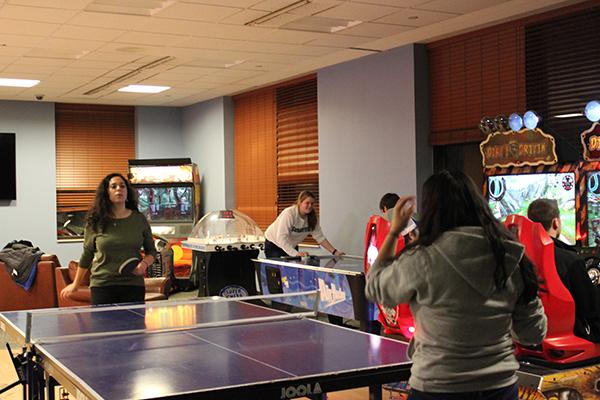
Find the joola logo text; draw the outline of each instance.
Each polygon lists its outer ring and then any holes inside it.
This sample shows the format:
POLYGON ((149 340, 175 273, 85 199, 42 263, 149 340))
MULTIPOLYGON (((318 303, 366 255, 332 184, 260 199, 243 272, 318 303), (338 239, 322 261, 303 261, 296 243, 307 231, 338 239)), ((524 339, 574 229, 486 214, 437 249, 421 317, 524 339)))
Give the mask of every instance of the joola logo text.
POLYGON ((292 386, 281 388, 281 399, 288 399, 318 394, 322 394, 322 390, 318 382, 313 385, 309 384, 304 385, 304 384, 296 386, 292 386))

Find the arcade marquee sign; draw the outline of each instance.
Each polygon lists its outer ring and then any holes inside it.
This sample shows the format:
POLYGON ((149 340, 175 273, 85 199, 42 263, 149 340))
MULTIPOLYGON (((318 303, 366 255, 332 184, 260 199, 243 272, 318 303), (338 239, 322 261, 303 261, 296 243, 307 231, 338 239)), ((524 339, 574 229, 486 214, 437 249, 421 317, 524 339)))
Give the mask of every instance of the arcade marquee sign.
POLYGON ((583 148, 583 156, 586 161, 596 161, 600 160, 600 125, 598 122, 594 122, 590 128, 582 133, 580 137, 583 148))
POLYGON ((537 128, 533 129, 522 129, 518 131, 498 132, 491 133, 484 141, 480 143, 480 151, 482 155, 483 165, 486 168, 500 167, 546 165, 551 165, 557 163, 556 149, 554 138, 550 135, 537 128))

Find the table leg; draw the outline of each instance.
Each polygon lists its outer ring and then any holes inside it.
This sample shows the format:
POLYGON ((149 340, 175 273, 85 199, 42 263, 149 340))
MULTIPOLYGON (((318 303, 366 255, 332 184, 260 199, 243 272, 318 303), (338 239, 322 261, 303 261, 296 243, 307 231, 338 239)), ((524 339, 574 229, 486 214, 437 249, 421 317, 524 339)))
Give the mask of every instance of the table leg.
POLYGON ((379 383, 379 385, 370 385, 369 388, 369 400, 382 400, 382 387, 379 383))

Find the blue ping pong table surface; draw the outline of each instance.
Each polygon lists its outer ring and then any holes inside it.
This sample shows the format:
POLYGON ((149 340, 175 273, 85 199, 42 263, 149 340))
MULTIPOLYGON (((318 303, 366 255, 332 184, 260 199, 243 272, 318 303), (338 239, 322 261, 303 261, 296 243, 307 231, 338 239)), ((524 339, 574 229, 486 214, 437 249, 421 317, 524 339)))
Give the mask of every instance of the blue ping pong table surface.
MULTIPOLYGON (((406 344, 401 342, 305 318, 298 318, 221 326, 189 327, 190 325, 269 317, 274 318, 285 314, 269 308, 239 301, 214 301, 174 305, 165 303, 155 306, 86 307, 73 309, 49 309, 50 313, 33 313, 31 335, 36 354, 40 356, 42 368, 78 399, 214 398, 267 399, 293 398, 306 394, 339 390, 407 379, 411 362, 406 357, 406 344), (175 328, 188 326, 179 330, 156 332, 151 330, 175 328)), ((0 327, 13 337, 24 340, 27 311, 0 312, 0 327)))

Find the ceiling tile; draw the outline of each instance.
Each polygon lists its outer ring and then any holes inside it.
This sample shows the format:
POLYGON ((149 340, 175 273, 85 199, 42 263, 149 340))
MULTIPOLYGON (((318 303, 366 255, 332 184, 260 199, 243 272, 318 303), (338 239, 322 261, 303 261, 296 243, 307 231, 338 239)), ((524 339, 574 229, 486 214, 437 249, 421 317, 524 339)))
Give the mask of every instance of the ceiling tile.
POLYGON ((75 49, 56 49, 38 48, 40 47, 30 49, 23 55, 27 57, 32 57, 54 59, 65 59, 74 60, 83 57, 87 52, 75 49))
POLYGON ((0 77, 3 78, 28 79, 37 80, 39 80, 47 75, 42 75, 38 73, 22 72, 12 72, 8 73, 0 72, 0 77))
POLYGON ((0 46, 17 47, 34 47, 44 40, 45 40, 43 36, 29 36, 23 35, 5 34, 0 35, 0 46))
POLYGON ((270 33, 262 37, 261 36, 261 41, 276 43, 303 44, 314 40, 319 38, 323 38, 327 36, 327 33, 313 32, 299 31, 283 29, 272 29, 270 33))
POLYGON ((26 56, 19 59, 18 63, 26 65, 46 65, 51 67, 58 66, 65 66, 73 62, 73 60, 69 59, 44 58, 31 57, 26 56))
POLYGON ((178 2, 155 14, 155 17, 160 18, 169 18, 187 20, 192 20, 212 22, 217 22, 234 14, 242 10, 240 8, 221 6, 198 4, 186 3, 178 2))
POLYGON ((60 26, 58 24, 54 24, 37 22, 5 19, 0 19, 0 33, 16 34, 21 35, 28 35, 47 36, 51 34, 60 26))
POLYGON ((103 43, 99 41, 85 40, 68 39, 58 38, 48 38, 39 43, 39 47, 51 50, 72 50, 79 51, 83 53, 87 53, 100 47, 103 43))
POLYGON ((240 46, 241 41, 226 39, 207 38, 201 37, 186 37, 176 44, 179 47, 185 47, 203 49, 212 49, 221 50, 234 49, 240 46))
POLYGON ((52 33, 53 37, 70 39, 91 38, 98 41, 112 41, 124 33, 124 30, 110 29, 95 28, 71 25, 61 25, 57 30, 52 33))
POLYGON ((181 42, 185 41, 187 38, 186 36, 162 34, 156 33, 126 32, 113 41, 119 43, 138 44, 156 46, 179 46, 181 42))
POLYGON ((39 90, 46 94, 46 101, 111 104, 185 105, 219 96, 233 94, 297 77, 332 65, 374 53, 359 48, 384 50, 416 42, 425 42, 547 10, 584 0, 310 0, 299 6, 286 9, 279 15, 265 22, 250 26, 245 23, 298 1, 296 0, 162 0, 155 2, 168 7, 152 16, 149 10, 145 16, 127 14, 155 0, 128 0, 111 9, 102 8, 102 0, 0 0, 0 70, 20 78, 43 79, 37 87, 8 94, 0 94, 0 99, 31 100, 39 90), (141 82, 172 86, 171 90, 161 94, 136 96, 114 92, 121 84, 141 82), (331 34, 331 26, 343 26, 354 20, 364 22, 331 34), (96 88, 103 88, 89 97, 82 94, 96 88), (85 11, 90 5, 103 9, 98 12, 85 11), (151 65, 163 58, 163 63, 151 65))
POLYGON ((9 73, 16 74, 23 73, 34 74, 40 76, 46 76, 51 74, 62 68, 61 66, 51 66, 43 64, 30 64, 14 63, 9 65, 4 68, 3 73, 9 73))
POLYGON ((140 54, 133 53, 119 52, 118 51, 112 52, 94 51, 94 52, 87 54, 80 59, 85 60, 97 60, 116 61, 124 63, 133 61, 142 57, 140 54))
MULTIPOLYGON (((20 93, 23 92, 24 88, 7 87, 1 86, 0 87, 0 98, 3 97, 11 97, 16 96, 20 93)), ((4 77, 2 78, 9 77, 10 79, 10 76, 2 75, 4 74, 0 73, 0 77, 4 77)), ((19 78, 23 78, 20 75, 19 78)))
POLYGON ((247 61, 233 66, 228 69, 235 69, 255 71, 271 71, 280 69, 285 67, 286 64, 270 62, 263 62, 247 61))
POLYGON ((69 74, 73 76, 87 77, 94 78, 103 75, 106 71, 100 68, 77 68, 76 66, 72 67, 68 66, 61 69, 61 74, 69 74))
POLYGON ((394 24, 417 27, 425 26, 456 17, 458 14, 445 13, 430 11, 411 9, 406 9, 377 20, 378 23, 385 23, 394 24))
POLYGON ((366 22, 347 29, 345 29, 339 32, 340 35, 348 35, 363 36, 373 38, 379 38, 389 36, 407 31, 415 28, 414 27, 408 26, 388 24, 376 23, 370 23, 366 22))
POLYGON ((264 53, 260 54, 254 54, 250 55, 247 59, 248 61, 263 62, 272 62, 284 64, 293 64, 298 63, 303 61, 307 58, 306 56, 286 54, 278 54, 272 53, 270 54, 264 53))
POLYGON ((389 7, 387 6, 371 5, 355 3, 345 3, 341 5, 327 10, 318 14, 318 16, 324 17, 345 19, 349 20, 370 21, 392 14, 398 11, 398 8, 389 7))
POLYGON ((115 29, 119 30, 126 26, 128 30, 133 30, 147 23, 150 18, 142 16, 125 15, 90 12, 84 12, 79 13, 68 22, 70 25, 74 25, 86 27, 93 27, 115 29))
POLYGON ((418 9, 443 12, 464 14, 491 7, 505 2, 509 0, 479 0, 475 1, 471 0, 434 0, 412 8, 418 9))
MULTIPOLYGON (((246 8, 251 6, 260 2, 262 0, 226 0, 227 6, 231 7, 242 8, 246 8)), ((224 4, 224 0, 184 0, 189 3, 194 3, 212 5, 217 5, 219 6, 224 4)))
POLYGON ((26 47, 19 47, 3 46, 5 47, 0 47, 0 57, 4 57, 8 56, 11 57, 18 56, 22 56, 30 52, 33 49, 26 47))
POLYGON ((312 56, 318 56, 323 55, 329 52, 326 48, 313 46, 307 46, 286 44, 282 44, 259 42, 245 42, 242 47, 250 52, 263 53, 271 53, 283 55, 287 54, 291 55, 312 56))
POLYGON ((167 70, 162 73, 166 74, 177 75, 177 74, 186 75, 197 76, 195 77, 206 75, 215 72, 215 68, 198 67, 181 65, 180 66, 176 66, 167 70))
POLYGON ((0 18, 6 18, 18 20, 35 21, 49 23, 64 23, 77 14, 77 10, 58 9, 54 8, 40 7, 18 6, 7 4, 4 7, 0 8, 0 18))
POLYGON ((359 3, 363 3, 375 5, 381 5, 392 6, 402 8, 411 7, 421 5, 431 1, 432 0, 353 0, 353 2, 359 3))
POLYGON ((240 11, 225 18, 221 20, 222 23, 229 24, 243 25, 246 23, 254 20, 268 14, 267 11, 254 10, 246 9, 240 11))
POLYGON ((38 0, 10 0, 10 4, 15 5, 30 6, 34 6, 52 8, 64 9, 81 10, 88 4, 93 0, 62 0, 58 1, 38 0))
POLYGON ((373 39, 369 37, 353 36, 344 36, 336 34, 334 35, 332 34, 315 40, 308 43, 309 45, 314 46, 321 46, 341 48, 353 47, 372 40, 373 39))
POLYGON ((20 57, 14 56, 0 56, 0 69, 1 69, 5 66, 10 64, 20 59, 20 57))
POLYGON ((249 8, 256 10, 261 10, 270 12, 278 10, 291 5, 297 2, 299 0, 264 0, 255 4, 249 8))

